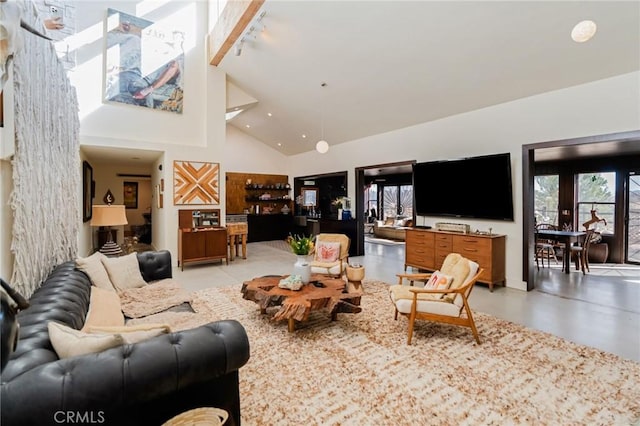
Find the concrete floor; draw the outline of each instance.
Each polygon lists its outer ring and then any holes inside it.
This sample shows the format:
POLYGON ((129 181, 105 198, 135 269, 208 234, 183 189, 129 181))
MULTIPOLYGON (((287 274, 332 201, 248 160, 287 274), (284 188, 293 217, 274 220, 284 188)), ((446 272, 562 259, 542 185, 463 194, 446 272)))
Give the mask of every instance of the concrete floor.
MULTIPOLYGON (((537 274, 535 290, 527 292, 503 287, 495 287, 492 294, 486 285, 476 285, 470 299, 472 309, 552 334, 577 343, 597 348, 640 363, 640 276, 595 275, 591 274, 584 276, 577 271, 567 275, 555 268, 542 268, 537 274)), ((191 264, 182 271, 174 267, 174 277, 190 291, 219 286, 238 286, 243 282, 257 276, 272 274, 288 275, 296 258, 282 241, 248 243, 247 259, 237 258, 230 263, 191 264)), ((388 245, 365 243, 365 255, 350 258, 350 262, 364 265, 367 278, 394 284, 398 281, 395 274, 404 270, 404 245, 388 245)))

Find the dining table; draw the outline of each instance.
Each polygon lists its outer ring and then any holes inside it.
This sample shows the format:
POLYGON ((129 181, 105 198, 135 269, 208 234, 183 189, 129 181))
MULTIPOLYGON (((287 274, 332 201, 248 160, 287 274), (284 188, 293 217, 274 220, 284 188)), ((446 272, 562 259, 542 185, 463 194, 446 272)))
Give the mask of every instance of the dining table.
POLYGON ((581 237, 585 236, 587 232, 581 231, 575 231, 553 230, 541 229, 535 231, 536 240, 539 238, 554 240, 564 244, 564 253, 563 257, 564 267, 564 272, 567 274, 571 273, 570 272, 571 243, 580 241, 581 237))

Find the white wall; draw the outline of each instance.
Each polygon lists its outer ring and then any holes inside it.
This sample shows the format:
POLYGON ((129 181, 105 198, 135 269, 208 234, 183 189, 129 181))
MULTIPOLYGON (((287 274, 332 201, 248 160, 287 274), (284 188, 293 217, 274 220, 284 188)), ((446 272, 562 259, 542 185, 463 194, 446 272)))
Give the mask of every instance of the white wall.
MULTIPOLYGON (((524 144, 640 129, 640 106, 638 102, 640 91, 640 72, 620 76, 511 102, 342 144, 332 146, 329 152, 323 155, 314 151, 289 157, 289 168, 293 177, 337 171, 348 171, 349 196, 355 199, 355 167, 410 160, 427 161, 507 152, 511 152, 512 164, 515 222, 456 219, 456 222, 469 224, 472 229, 488 230, 490 226, 493 232, 507 235, 507 257, 506 262, 507 286, 525 290, 527 285, 522 280, 522 208, 523 202, 521 149, 524 144)), ((438 221, 452 221, 439 218, 418 217, 417 225, 432 225, 438 221)), ((480 180, 471 184, 483 184, 480 180)))
MULTIPOLYGON (((224 153, 225 169, 230 172, 247 173, 282 174, 289 174, 287 170, 289 162, 289 157, 272 148, 251 136, 239 130, 235 126, 227 125, 226 130, 226 141, 224 147, 224 153)), ((291 183, 292 181, 291 176, 289 176, 291 183)))
MULTIPOLYGON (((226 76, 216 68, 208 65, 206 60, 207 2, 197 1, 157 2, 105 1, 77 2, 78 30, 78 68, 70 77, 77 88, 80 107, 81 128, 80 133, 82 145, 140 149, 158 151, 162 157, 151 169, 151 190, 159 183, 161 178, 165 180, 164 207, 159 210, 154 198, 152 203, 153 245, 157 248, 168 248, 172 253, 174 264, 177 259, 177 217, 179 208, 203 208, 207 206, 173 206, 173 161, 213 162, 223 164, 223 151, 225 136, 225 124, 226 76), (104 31, 103 26, 107 7, 148 19, 160 25, 179 29, 185 31, 184 98, 184 112, 179 114, 114 103, 102 103, 104 31)), ((224 210, 224 185, 220 185, 220 203, 211 206, 224 210)), ((100 200, 103 194, 97 187, 95 199, 100 200)))

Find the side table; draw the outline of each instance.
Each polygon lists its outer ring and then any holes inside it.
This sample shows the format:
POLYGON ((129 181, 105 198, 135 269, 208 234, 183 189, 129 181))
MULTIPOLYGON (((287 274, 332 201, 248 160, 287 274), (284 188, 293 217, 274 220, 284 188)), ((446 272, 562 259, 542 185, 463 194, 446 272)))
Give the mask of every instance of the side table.
POLYGON ((361 283, 365 276, 365 271, 364 266, 357 264, 348 264, 346 268, 346 274, 348 282, 353 283, 358 288, 361 284, 361 283))

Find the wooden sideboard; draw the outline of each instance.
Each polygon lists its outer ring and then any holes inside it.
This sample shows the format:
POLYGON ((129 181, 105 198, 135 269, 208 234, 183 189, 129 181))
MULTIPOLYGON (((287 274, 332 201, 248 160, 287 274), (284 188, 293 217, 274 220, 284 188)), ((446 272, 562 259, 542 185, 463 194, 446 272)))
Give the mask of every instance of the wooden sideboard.
POLYGON ((479 264, 484 270, 478 281, 488 284, 490 291, 493 291, 493 286, 498 283, 506 284, 506 235, 467 234, 421 229, 408 229, 406 233, 405 256, 405 270, 409 266, 421 269, 434 271, 440 268, 446 256, 450 253, 457 253, 479 264))
POLYGON ((228 264, 227 238, 227 231, 225 227, 220 226, 220 209, 181 209, 179 213, 178 246, 178 264, 183 271, 185 263, 206 261, 223 260, 228 264))

